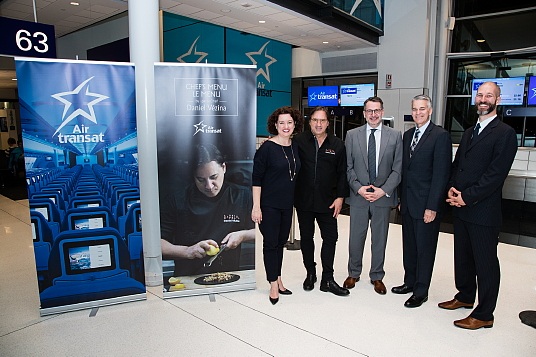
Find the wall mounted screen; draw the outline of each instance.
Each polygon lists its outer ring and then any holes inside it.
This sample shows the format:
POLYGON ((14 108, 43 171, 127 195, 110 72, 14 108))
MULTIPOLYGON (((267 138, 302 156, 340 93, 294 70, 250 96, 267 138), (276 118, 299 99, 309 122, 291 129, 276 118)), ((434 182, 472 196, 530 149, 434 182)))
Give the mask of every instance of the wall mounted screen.
POLYGON ((340 92, 341 106, 363 106, 365 100, 369 98, 374 96, 374 84, 372 83, 370 84, 365 84, 343 85, 340 86, 340 92))
POLYGON ((501 91, 501 101, 500 105, 522 105, 525 85, 525 77, 513 77, 511 78, 502 78, 480 79, 474 79, 472 83, 472 104, 475 104, 475 96, 480 85, 485 82, 490 81, 496 83, 500 87, 501 91))

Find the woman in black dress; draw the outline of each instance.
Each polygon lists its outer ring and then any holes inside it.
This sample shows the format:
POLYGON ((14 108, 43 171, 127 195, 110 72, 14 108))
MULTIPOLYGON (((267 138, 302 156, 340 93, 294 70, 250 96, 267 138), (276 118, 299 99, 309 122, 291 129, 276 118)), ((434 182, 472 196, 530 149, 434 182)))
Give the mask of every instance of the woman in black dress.
POLYGON ((275 110, 268 119, 268 132, 275 136, 265 142, 258 150, 255 155, 253 173, 253 198, 252 221, 259 223, 259 228, 263 236, 263 252, 265 269, 270 286, 270 301, 274 304, 278 303, 280 293, 290 295, 291 291, 285 288, 281 279, 281 271, 284 246, 288 238, 291 226, 295 181, 296 176, 300 168, 300 163, 297 144, 292 141, 291 136, 295 133, 300 132, 303 126, 303 117, 299 111, 287 106, 275 110))

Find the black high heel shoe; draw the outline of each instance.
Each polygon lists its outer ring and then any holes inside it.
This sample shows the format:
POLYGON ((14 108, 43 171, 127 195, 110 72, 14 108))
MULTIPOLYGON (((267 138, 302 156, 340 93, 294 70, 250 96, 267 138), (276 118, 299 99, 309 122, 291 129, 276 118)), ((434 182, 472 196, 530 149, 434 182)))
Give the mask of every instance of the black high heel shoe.
POLYGON ((290 289, 280 290, 279 288, 279 294, 286 295, 292 295, 292 291, 288 290, 290 289))
POLYGON ((273 306, 274 305, 279 301, 279 298, 274 298, 276 299, 269 297, 269 299, 273 306))

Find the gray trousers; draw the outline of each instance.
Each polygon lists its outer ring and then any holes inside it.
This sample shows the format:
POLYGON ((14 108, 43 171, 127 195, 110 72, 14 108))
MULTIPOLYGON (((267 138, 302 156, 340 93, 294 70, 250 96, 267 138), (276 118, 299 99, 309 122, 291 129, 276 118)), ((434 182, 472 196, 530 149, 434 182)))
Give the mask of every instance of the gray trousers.
POLYGON ((351 205, 350 208, 350 227, 348 272, 350 277, 356 278, 360 277, 362 270, 362 262, 364 247, 368 229, 369 221, 371 229, 371 266, 369 276, 371 280, 382 280, 385 275, 384 268, 384 262, 389 223, 389 218, 391 207, 377 207, 373 205, 368 205, 364 207, 351 205))

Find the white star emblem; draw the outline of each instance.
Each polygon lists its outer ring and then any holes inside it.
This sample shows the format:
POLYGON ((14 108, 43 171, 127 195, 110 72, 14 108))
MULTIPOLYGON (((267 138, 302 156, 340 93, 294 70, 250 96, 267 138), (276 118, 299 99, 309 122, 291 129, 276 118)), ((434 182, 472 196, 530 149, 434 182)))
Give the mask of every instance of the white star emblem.
POLYGON ((196 135, 199 132, 203 132, 204 134, 204 128, 208 125, 204 125, 202 120, 200 123, 196 124, 193 125, 196 129, 195 133, 192 135, 196 135))
POLYGON ((182 63, 186 63, 187 62, 182 59, 192 54, 192 52, 196 55, 200 56, 196 61, 195 63, 200 63, 208 54, 209 53, 202 52, 198 52, 196 47, 196 43, 200 37, 199 35, 194 42, 192 44, 189 50, 184 54, 177 58, 178 61, 182 63))
POLYGON ((531 99, 535 97, 536 97, 536 88, 532 88, 533 94, 530 98, 531 99))
MULTIPOLYGON (((349 15, 353 15, 353 14, 362 1, 363 0, 356 0, 349 13, 351 14, 349 15)), ((381 5, 380 0, 373 0, 379 15, 381 18, 381 5)))
MULTIPOLYGON (((266 63, 265 68, 259 68, 256 73, 257 77, 260 73, 261 74, 265 77, 268 82, 270 82, 270 79, 269 66, 277 61, 276 59, 268 55, 266 50, 264 54, 264 57, 269 59, 270 61, 266 63)), ((250 59, 251 60, 253 65, 257 65, 257 61, 252 57, 255 55, 261 55, 267 45, 270 41, 268 41, 256 52, 251 52, 245 53, 250 59)))
POLYGON ((310 101, 313 101, 317 99, 317 96, 315 92, 314 92, 308 97, 310 97, 310 101))
POLYGON ((90 92, 88 82, 95 77, 91 77, 80 84, 77 88, 72 91, 59 93, 51 95, 54 98, 65 104, 65 105, 62 117, 63 122, 61 124, 53 135, 57 133, 66 125, 75 118, 80 115, 97 124, 97 120, 92 106, 110 97, 90 92), (72 95, 77 99, 76 106, 78 107, 69 115, 65 117, 73 103, 62 97, 72 95), (83 100, 84 96, 94 97, 95 99, 87 103, 83 100), (88 111, 79 108, 83 105, 87 105, 88 111), (86 90, 82 92, 82 90, 86 85, 86 90))

